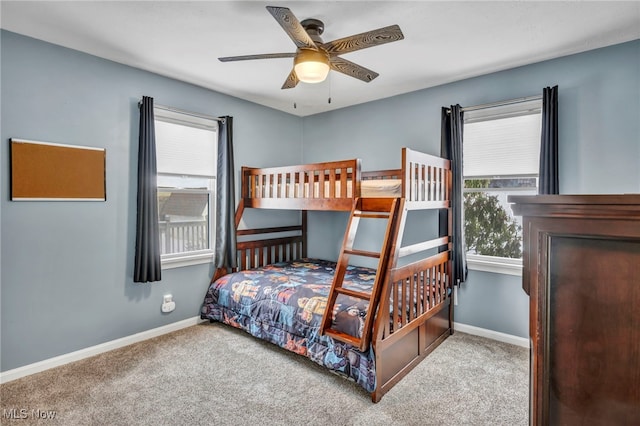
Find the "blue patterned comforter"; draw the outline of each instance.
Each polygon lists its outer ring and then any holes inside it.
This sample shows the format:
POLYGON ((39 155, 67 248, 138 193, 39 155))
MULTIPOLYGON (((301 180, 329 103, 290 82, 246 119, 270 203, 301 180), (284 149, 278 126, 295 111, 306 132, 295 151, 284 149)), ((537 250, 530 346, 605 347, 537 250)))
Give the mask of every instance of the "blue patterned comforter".
MULTIPOLYGON (((205 296, 200 318, 224 323, 244 330, 256 337, 273 343, 293 352, 306 356, 315 362, 352 379, 369 392, 375 390, 375 363, 372 349, 362 353, 350 345, 320 335, 319 331, 335 269, 335 262, 313 259, 301 259, 296 261, 279 263, 226 275, 210 285, 205 296)), ((339 294, 333 314, 334 328, 349 334, 360 336, 364 322, 368 302, 339 294)), ((343 287, 370 293, 375 277, 375 270, 368 268, 348 266, 343 287)))

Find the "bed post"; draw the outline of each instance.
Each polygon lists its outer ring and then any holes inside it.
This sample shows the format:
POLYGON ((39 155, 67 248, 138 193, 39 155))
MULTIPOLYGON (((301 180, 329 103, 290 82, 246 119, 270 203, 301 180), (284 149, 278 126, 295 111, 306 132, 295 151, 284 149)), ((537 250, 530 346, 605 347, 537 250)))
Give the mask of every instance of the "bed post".
POLYGON ((302 246, 301 255, 302 259, 307 257, 307 210, 302 210, 301 213, 301 224, 302 230, 301 229, 302 242, 302 246))
POLYGON ((236 232, 237 232, 241 218, 242 218, 245 206, 244 205, 244 199, 241 199, 238 205, 235 216, 235 227, 236 232))

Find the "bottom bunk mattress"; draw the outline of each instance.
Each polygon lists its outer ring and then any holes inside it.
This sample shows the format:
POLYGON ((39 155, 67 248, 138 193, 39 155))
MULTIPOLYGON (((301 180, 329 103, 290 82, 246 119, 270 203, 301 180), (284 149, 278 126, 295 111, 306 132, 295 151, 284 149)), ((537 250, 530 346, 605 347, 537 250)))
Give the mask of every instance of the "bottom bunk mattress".
MULTIPOLYGON (((335 270, 335 262, 315 259, 301 259, 294 261, 278 263, 255 269, 242 271, 226 275, 211 284, 205 296, 201 312, 201 318, 224 323, 244 330, 252 335, 309 358, 313 361, 353 380, 370 393, 376 388, 375 360, 372 348, 364 353, 349 345, 320 334, 320 328, 335 270)), ((360 337, 363 328, 368 302, 344 295, 339 295, 333 312, 334 322, 333 328, 360 337)), ((370 293, 375 277, 375 269, 349 266, 345 275, 343 287, 370 293)))

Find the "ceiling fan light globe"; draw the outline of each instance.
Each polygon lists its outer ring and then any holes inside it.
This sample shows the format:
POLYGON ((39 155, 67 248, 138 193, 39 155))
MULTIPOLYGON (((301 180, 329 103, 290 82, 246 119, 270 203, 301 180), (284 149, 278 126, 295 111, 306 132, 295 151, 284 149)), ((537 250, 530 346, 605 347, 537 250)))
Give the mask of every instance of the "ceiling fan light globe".
POLYGON ((326 78, 330 69, 328 65, 322 63, 316 62, 306 62, 295 66, 295 71, 297 76, 300 81, 307 83, 318 83, 323 82, 326 78))
POLYGON ((297 56, 294 59, 294 68, 297 78, 301 81, 307 83, 318 83, 325 80, 330 70, 329 61, 327 55, 319 51, 305 49, 301 49, 297 56))

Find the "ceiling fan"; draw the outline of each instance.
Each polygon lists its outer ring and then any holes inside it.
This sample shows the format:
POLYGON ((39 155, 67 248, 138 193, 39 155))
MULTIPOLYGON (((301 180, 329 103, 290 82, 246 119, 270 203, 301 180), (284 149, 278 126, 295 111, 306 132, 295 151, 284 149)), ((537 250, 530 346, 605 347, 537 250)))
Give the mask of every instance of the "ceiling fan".
POLYGON ((288 8, 283 7, 265 6, 297 46, 296 52, 248 55, 217 58, 223 62, 259 59, 294 58, 294 66, 281 89, 294 88, 299 82, 316 83, 324 81, 330 69, 337 71, 365 82, 370 82, 380 74, 338 56, 339 55, 395 41, 402 40, 404 36, 398 25, 393 25, 339 39, 324 43, 320 37, 324 30, 324 23, 317 19, 306 19, 300 22, 288 8))

